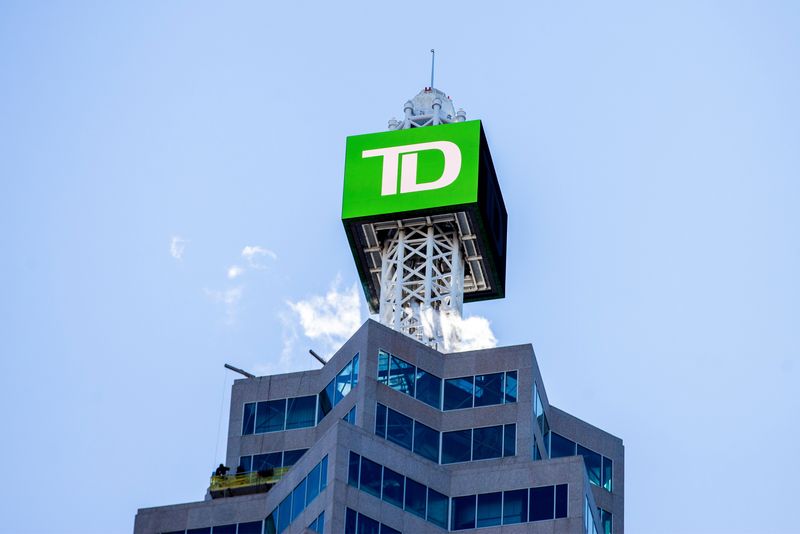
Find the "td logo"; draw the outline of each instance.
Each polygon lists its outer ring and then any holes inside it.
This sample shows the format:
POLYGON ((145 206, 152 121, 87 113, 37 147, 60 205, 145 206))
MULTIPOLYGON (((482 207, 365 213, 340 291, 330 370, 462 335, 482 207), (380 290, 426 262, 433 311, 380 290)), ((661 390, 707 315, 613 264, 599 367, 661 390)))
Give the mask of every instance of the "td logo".
POLYGON ((367 150, 362 151, 362 158, 383 157, 381 189, 381 196, 397 195, 398 169, 400 176, 400 194, 440 189, 453 183, 457 178, 460 172, 462 164, 462 157, 460 149, 455 143, 448 141, 435 141, 429 142, 367 150), (418 154, 422 152, 436 150, 441 152, 444 158, 444 166, 441 176, 434 180, 421 183, 417 182, 418 154))

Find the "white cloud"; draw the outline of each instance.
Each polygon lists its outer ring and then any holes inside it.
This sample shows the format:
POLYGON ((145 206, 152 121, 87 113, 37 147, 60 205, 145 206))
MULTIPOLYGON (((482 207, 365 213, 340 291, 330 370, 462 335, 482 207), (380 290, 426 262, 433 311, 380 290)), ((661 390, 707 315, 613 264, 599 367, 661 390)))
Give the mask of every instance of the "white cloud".
POLYGON ((205 289, 205 292, 208 297, 215 301, 223 304, 225 308, 226 324, 235 324, 238 311, 238 306, 243 294, 243 286, 239 286, 223 291, 218 291, 205 289))
POLYGON ((257 269, 262 269, 266 267, 259 262, 259 258, 269 257, 273 260, 277 260, 277 254, 273 251, 257 245, 252 246, 245 246, 240 254, 248 263, 250 267, 257 269))
POLYGON ((179 261, 182 259, 187 241, 179 236, 172 236, 170 244, 170 253, 173 258, 179 261))
POLYGON ((474 316, 463 318, 457 315, 442 315, 441 320, 443 334, 445 338, 445 352, 459 352, 497 347, 497 340, 491 329, 489 320, 481 316, 474 316))
POLYGON ((233 265, 228 268, 227 273, 227 277, 230 279, 234 279, 243 274, 245 270, 241 267, 237 265, 233 265))

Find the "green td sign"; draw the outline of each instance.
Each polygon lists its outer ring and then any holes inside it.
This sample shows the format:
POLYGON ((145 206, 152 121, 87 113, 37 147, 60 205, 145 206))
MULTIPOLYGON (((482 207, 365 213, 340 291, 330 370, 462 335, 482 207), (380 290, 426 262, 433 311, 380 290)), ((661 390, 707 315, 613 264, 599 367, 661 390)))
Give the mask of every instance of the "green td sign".
POLYGON ((478 199, 479 157, 481 140, 480 121, 458 123, 354 136, 347 138, 342 219, 347 219, 475 203, 478 199))

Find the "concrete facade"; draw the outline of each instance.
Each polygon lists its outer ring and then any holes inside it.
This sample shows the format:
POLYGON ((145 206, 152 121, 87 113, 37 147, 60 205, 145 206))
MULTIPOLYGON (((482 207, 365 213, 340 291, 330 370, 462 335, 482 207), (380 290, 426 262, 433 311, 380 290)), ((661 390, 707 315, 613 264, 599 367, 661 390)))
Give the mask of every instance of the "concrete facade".
POLYGON ((454 497, 545 486, 567 485, 566 517, 470 529, 489 533, 587 533, 587 507, 597 532, 604 532, 598 507, 610 513, 614 534, 624 534, 624 449, 622 440, 550 405, 532 346, 522 345, 444 355, 370 319, 352 336, 321 370, 236 380, 232 389, 226 460, 226 465, 236 467, 244 456, 276 451, 309 449, 268 492, 254 495, 210 499, 193 503, 142 509, 137 512, 134 534, 156 534, 266 519, 323 458, 327 456, 327 487, 302 510, 282 532, 301 533, 324 511, 324 533, 344 534, 347 507, 402 533, 442 532, 446 530, 347 482, 351 452, 377 463, 450 498, 448 516, 452 515, 454 497), (445 412, 378 381, 378 353, 382 350, 443 379, 517 370, 517 401, 445 412), (375 434, 379 403, 440 433, 451 431, 500 425, 516 425, 515 454, 498 458, 446 464, 437 463, 375 434), (319 394, 358 353, 358 384, 312 427, 242 436, 244 407, 246 403, 319 394), (534 384, 551 431, 613 462, 610 491, 591 482, 582 456, 574 455, 550 459, 549 447, 534 414, 534 384), (342 420, 355 405, 355 425, 342 420))

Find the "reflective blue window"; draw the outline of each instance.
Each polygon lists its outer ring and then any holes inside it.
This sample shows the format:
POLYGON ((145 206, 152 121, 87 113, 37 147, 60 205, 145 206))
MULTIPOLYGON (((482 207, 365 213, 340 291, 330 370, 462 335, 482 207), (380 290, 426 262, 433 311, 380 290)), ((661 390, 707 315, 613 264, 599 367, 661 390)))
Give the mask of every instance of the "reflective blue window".
POLYGON ((502 502, 502 492, 493 492, 495 493, 479 494, 477 498, 477 527, 497 526, 501 524, 502 502))
POLYGON ((531 521, 550 520, 554 518, 554 486, 545 486, 530 489, 530 499, 529 508, 531 521))
POLYGON ((292 505, 291 494, 282 501, 278 507, 277 532, 280 533, 284 531, 288 526, 290 522, 291 516, 291 509, 292 505))
POLYGON ((378 382, 388 385, 389 381, 389 354, 384 351, 380 350, 378 356, 378 382))
POLYGON ((343 420, 351 424, 355 424, 356 409, 356 405, 354 405, 343 418, 343 420))
POLYGON ((410 418, 392 409, 388 409, 387 420, 387 439, 409 450, 412 450, 413 428, 413 420, 410 418))
POLYGON ((441 379, 434 375, 418 368, 416 378, 416 398, 421 401, 437 409, 441 410, 441 379))
POLYGON ((382 496, 383 500, 400 508, 403 508, 404 484, 404 476, 388 468, 384 467, 383 470, 383 491, 382 496))
POLYGON ((386 427, 387 411, 387 407, 381 404, 377 404, 375 434, 381 437, 386 438, 386 427))
POLYGON ((289 467, 293 466, 308 449, 297 449, 297 450, 284 451, 283 463, 283 467, 289 467))
POLYGON ((360 479, 360 488, 364 491, 373 495, 379 498, 381 497, 381 488, 382 484, 381 479, 381 465, 363 457, 361 458, 360 479))
POLYGON ((503 379, 504 373, 497 373, 475 376, 475 400, 474 407, 503 404, 503 379))
POLYGON ((601 485, 602 456, 595 452, 578 444, 577 447, 577 454, 583 456, 588 478, 591 483, 600 487, 601 485))
POLYGON ((555 518, 563 518, 567 517, 568 501, 568 484, 560 484, 555 487, 556 500, 555 501, 555 518))
POLYGON ((312 523, 308 528, 318 534, 323 534, 324 530, 324 521, 325 523, 324 510, 312 523))
POLYGON ((353 364, 351 375, 352 377, 352 385, 353 389, 358 383, 359 371, 359 354, 357 353, 352 360, 353 364))
POLYGON ((447 529, 448 515, 449 499, 444 495, 428 487, 427 520, 428 521, 446 530, 447 529))
POLYGON ((441 464, 471 461, 471 453, 472 429, 442 433, 442 445, 441 464))
POLYGON ((469 495, 471 496, 458 497, 452 498, 452 530, 462 530, 475 528, 476 512, 476 495, 469 495))
POLYGON ((494 458, 498 458, 502 456, 503 426, 491 426, 493 427, 475 428, 473 431, 473 444, 472 459, 477 460, 494 458))
POLYGON ((335 380, 332 380, 321 393, 318 394, 319 399, 318 422, 331 411, 334 405, 335 392, 335 380))
POLYGON ((528 489, 522 489, 518 490, 507 491, 503 493, 503 524, 514 524, 527 522, 528 518, 527 509, 528 511, 528 489))
POLYGON ((603 457, 602 480, 602 487, 608 491, 613 491, 612 488, 613 463, 611 459, 603 457))
POLYGON ((239 467, 240 466, 244 472, 248 472, 252 471, 252 456, 243 456, 240 459, 239 467))
POLYGON ((187 532, 189 534, 211 534, 211 527, 204 527, 200 528, 188 529, 187 532))
POLYGON ((411 479, 406 478, 405 493, 405 510, 424 519, 426 515, 426 499, 427 487, 411 479))
POLYGON ((505 379, 504 394, 506 403, 512 403, 517 401, 517 390, 518 386, 517 381, 517 371, 507 371, 505 379))
POLYGON ((253 471, 259 472, 282 467, 282 452, 274 452, 272 453, 268 453, 256 455, 253 456, 253 471))
POLYGON ((437 463, 439 462, 439 432, 415 420, 414 425, 414 433, 413 452, 437 463))
POLYGON ((320 479, 320 466, 318 463, 310 472, 307 477, 307 483, 306 506, 312 502, 316 497, 319 493, 320 479))
POLYGON ((324 490, 327 486, 328 462, 328 456, 326 455, 320 463, 320 492, 324 490))
POLYGON ((556 458, 574 456, 576 453, 576 443, 554 432, 550 432, 550 458, 556 458))
POLYGON ((336 385, 334 403, 336 405, 348 394, 352 387, 352 379, 351 375, 352 371, 352 360, 340 372, 335 379, 336 385))
POLYGON ((213 526, 212 534, 236 534, 236 530, 237 526, 236 524, 230 524, 226 525, 213 526))
POLYGON ((348 484, 357 488, 359 484, 360 462, 360 456, 352 451, 349 454, 348 479, 348 484))
POLYGON ((600 514, 600 518, 602 534, 612 534, 612 513, 600 508, 599 510, 600 514))
POLYGON ((242 435, 248 435, 254 433, 255 423, 256 403, 247 403, 244 405, 243 420, 242 431, 242 435))
POLYGON ((295 520, 294 519, 305 509, 306 486, 307 479, 304 478, 294 489, 292 493, 292 514, 290 522, 295 520))
POLYGON ((264 529, 264 534, 276 534, 277 531, 276 526, 276 516, 275 512, 271 513, 265 520, 264 529))
POLYGON ((401 532, 384 524, 381 524, 380 529, 380 534, 402 534, 401 532))
MULTIPOLYGON (((175 531, 165 532, 161 534, 185 534, 185 530, 181 530, 179 531, 175 531)), ((210 533, 210 530, 209 531, 210 533)))
MULTIPOLYGON (((514 456, 516 453, 516 424, 509 424, 504 426, 504 433, 503 456, 514 456)), ((534 443, 534 449, 536 446, 534 443)))
POLYGON ((444 385, 444 410, 452 410, 464 408, 471 408, 473 400, 473 376, 449 379, 446 379, 444 385))
POLYGON ((286 413, 286 399, 281 399, 277 400, 257 402, 257 413, 255 433, 262 433, 280 431, 284 430, 284 424, 286 413))
POLYGON ((346 513, 345 530, 345 534, 356 534, 357 522, 358 513, 353 510, 347 507, 346 513))
POLYGON ((395 356, 391 356, 389 386, 397 390, 407 394, 413 397, 415 390, 416 367, 395 356))
POLYGON ((315 419, 316 399, 316 395, 302 397, 290 398, 288 402, 286 429, 293 429, 310 427, 314 426, 315 419))
POLYGON ((380 534, 380 524, 375 520, 369 517, 362 514, 358 514, 358 523, 357 534, 380 534))

